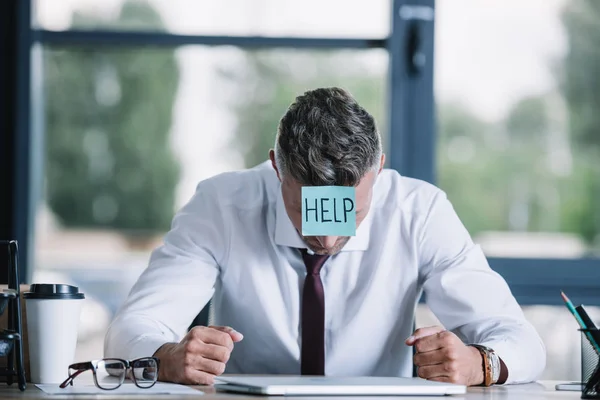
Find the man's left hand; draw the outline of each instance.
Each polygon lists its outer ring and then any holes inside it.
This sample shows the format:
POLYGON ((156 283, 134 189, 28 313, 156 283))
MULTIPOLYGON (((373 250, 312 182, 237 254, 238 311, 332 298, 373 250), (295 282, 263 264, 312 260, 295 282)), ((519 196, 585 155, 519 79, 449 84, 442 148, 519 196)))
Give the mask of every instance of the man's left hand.
POLYGON ((415 346, 414 364, 418 367, 418 376, 429 380, 462 384, 469 386, 482 384, 484 378, 482 364, 482 357, 479 351, 474 347, 465 345, 455 334, 438 326, 419 328, 405 341, 408 346, 415 346))

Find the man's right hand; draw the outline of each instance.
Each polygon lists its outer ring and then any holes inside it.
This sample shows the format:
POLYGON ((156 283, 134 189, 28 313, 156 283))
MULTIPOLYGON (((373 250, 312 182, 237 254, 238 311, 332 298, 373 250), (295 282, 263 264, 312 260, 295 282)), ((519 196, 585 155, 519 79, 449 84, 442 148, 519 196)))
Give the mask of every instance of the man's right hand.
POLYGON ((168 343, 160 347, 153 356, 160 358, 159 375, 159 380, 184 384, 201 385, 210 385, 214 383, 214 378, 224 372, 226 364, 234 347, 234 342, 240 342, 244 336, 230 327, 216 326, 198 326, 191 329, 179 343, 168 343))

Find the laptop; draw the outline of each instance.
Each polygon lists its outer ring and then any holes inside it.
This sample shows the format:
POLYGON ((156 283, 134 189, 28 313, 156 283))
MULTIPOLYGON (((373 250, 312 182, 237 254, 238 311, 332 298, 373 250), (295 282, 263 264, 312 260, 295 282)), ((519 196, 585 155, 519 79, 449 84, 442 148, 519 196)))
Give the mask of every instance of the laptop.
POLYGON ((220 390, 235 392, 266 395, 301 396, 317 395, 322 396, 328 395, 337 396, 341 395, 348 396, 354 395, 361 396, 386 395, 386 396, 407 395, 441 396, 466 393, 466 386, 455 384, 430 381, 419 378, 379 377, 337 377, 315 376, 270 376, 248 375, 225 375, 215 377, 215 387, 220 390))

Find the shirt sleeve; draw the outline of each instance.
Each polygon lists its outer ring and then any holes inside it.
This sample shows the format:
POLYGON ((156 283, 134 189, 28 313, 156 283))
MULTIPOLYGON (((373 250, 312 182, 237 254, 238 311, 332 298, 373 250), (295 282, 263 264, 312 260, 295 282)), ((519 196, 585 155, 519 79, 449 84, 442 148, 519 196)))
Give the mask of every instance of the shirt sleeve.
POLYGON ((209 182, 205 181, 199 184, 194 196, 174 217, 171 228, 164 238, 164 243, 151 254, 149 264, 132 288, 127 299, 118 311, 108 329, 104 344, 105 357, 115 357, 130 359, 153 355, 158 348, 167 342, 179 342, 187 332, 188 327, 213 295, 215 283, 220 273, 219 265, 223 265, 228 256, 228 245, 229 241, 227 225, 224 221, 224 216, 215 199, 215 193, 209 182))
POLYGON ((459 219, 444 192, 439 191, 432 202, 419 235, 419 253, 425 297, 425 301, 446 329, 451 330, 466 343, 479 344, 493 348, 509 369, 507 383, 522 383, 537 380, 545 367, 546 355, 544 344, 535 329, 527 320, 504 279, 490 268, 481 248, 473 243, 469 234, 459 219))

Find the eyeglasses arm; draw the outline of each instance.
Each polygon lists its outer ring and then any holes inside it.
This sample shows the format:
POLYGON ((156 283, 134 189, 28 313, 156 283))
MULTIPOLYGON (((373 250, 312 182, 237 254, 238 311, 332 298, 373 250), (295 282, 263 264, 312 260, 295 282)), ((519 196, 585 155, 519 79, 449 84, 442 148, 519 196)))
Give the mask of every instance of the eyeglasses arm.
POLYGON ((77 376, 86 371, 93 368, 93 366, 91 362, 86 362, 82 363, 71 364, 68 369, 72 369, 76 370, 73 374, 69 375, 69 376, 62 384, 61 382, 60 388, 66 388, 69 384, 73 385, 73 381, 77 376))

